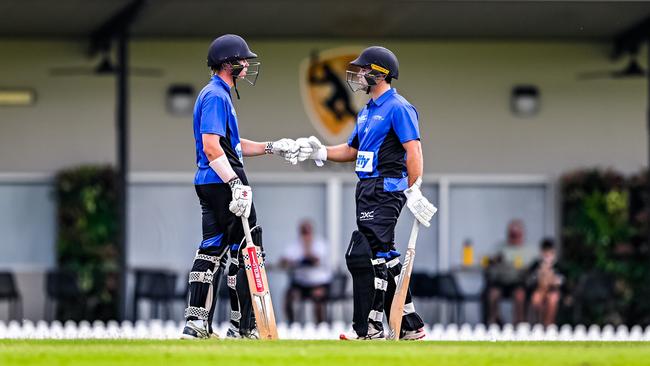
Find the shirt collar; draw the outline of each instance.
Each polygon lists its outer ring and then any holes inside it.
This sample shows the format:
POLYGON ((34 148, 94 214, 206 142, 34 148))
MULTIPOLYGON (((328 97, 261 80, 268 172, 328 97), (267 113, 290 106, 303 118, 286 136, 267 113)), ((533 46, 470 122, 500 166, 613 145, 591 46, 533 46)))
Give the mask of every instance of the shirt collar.
POLYGON ((371 98, 368 103, 369 106, 372 102, 373 103, 378 106, 380 106, 388 99, 398 91, 394 88, 390 88, 390 89, 383 93, 380 97, 375 100, 371 98))
POLYGON ((231 88, 222 78, 217 75, 213 75, 211 79, 213 83, 222 87, 225 91, 230 92, 231 88))

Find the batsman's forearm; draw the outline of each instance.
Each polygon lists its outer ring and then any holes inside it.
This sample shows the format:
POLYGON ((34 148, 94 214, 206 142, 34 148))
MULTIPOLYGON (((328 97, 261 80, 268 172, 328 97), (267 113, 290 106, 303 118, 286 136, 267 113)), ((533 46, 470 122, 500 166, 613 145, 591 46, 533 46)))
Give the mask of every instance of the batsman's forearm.
POLYGON ((327 151, 327 160, 337 162, 348 162, 356 160, 357 150, 344 143, 339 145, 326 147, 327 151))
POLYGON ((244 139, 240 140, 242 150, 242 154, 247 157, 264 155, 265 153, 266 143, 262 142, 257 142, 250 140, 244 139))
POLYGON ((419 141, 412 141, 408 143, 412 145, 407 149, 407 155, 406 162, 408 177, 408 183, 409 187, 414 184, 418 177, 421 177, 423 174, 423 158, 422 154, 421 145, 419 141))

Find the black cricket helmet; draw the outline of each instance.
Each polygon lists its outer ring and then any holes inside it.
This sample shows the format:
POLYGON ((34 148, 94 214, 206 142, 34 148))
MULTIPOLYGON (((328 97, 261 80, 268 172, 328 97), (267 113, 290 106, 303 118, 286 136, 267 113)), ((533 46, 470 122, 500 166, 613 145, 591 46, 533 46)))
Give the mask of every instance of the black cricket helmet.
POLYGON ((240 36, 232 34, 226 34, 215 39, 209 46, 207 58, 207 64, 209 67, 218 68, 225 64, 230 64, 232 67, 232 73, 233 77, 247 80, 251 85, 255 85, 259 72, 260 62, 248 62, 249 66, 245 67, 240 61, 258 58, 257 54, 251 51, 245 40, 240 36), (245 68, 247 73, 240 75, 245 68))
POLYGON ((346 75, 347 83, 353 91, 365 90, 369 92, 369 87, 376 84, 378 80, 382 78, 389 82, 393 79, 398 79, 399 73, 399 63, 395 54, 386 48, 379 46, 367 47, 354 61, 350 62, 346 75))

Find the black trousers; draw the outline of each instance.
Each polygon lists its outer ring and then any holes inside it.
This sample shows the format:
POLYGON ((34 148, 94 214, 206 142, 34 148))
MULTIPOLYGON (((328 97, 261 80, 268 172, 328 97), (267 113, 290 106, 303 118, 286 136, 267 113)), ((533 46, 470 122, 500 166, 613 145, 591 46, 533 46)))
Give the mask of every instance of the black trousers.
MULTIPOLYGON (((222 183, 216 184, 195 185, 195 189, 200 202, 202 213, 202 226, 203 240, 199 248, 199 252, 212 255, 220 255, 229 247, 233 245, 238 245, 244 237, 243 228, 240 217, 238 217, 229 210, 229 206, 232 196, 231 190, 228 184, 222 183)), ((256 224, 256 217, 255 208, 253 204, 249 218, 249 224, 252 229, 256 224)), ((242 178, 242 182, 247 183, 242 178)))
POLYGON ((356 209, 358 230, 366 237, 374 254, 378 252, 385 252, 394 249, 394 245, 395 227, 402 209, 406 202, 406 198, 403 192, 399 191, 390 192, 384 190, 384 178, 370 178, 361 180, 357 183, 356 190, 356 209))

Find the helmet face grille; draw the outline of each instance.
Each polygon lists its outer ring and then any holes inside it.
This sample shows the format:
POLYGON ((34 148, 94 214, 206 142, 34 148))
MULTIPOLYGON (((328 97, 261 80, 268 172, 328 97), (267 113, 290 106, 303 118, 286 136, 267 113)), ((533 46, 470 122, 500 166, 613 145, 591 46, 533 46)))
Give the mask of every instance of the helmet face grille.
POLYGON ((253 86, 255 85, 260 72, 260 68, 261 64, 260 62, 249 62, 247 68, 240 64, 233 65, 233 71, 232 73, 234 77, 237 77, 237 79, 244 80, 253 86))
POLYGON ((375 70, 369 67, 365 68, 356 66, 357 65, 351 65, 346 72, 346 81, 348 85, 353 92, 361 91, 363 90, 367 91, 370 86, 376 85, 378 81, 386 78, 388 73, 382 73, 375 70))
POLYGON ((346 81, 348 85, 353 92, 357 92, 362 90, 366 90, 369 86, 362 72, 357 72, 350 70, 346 70, 346 81))

